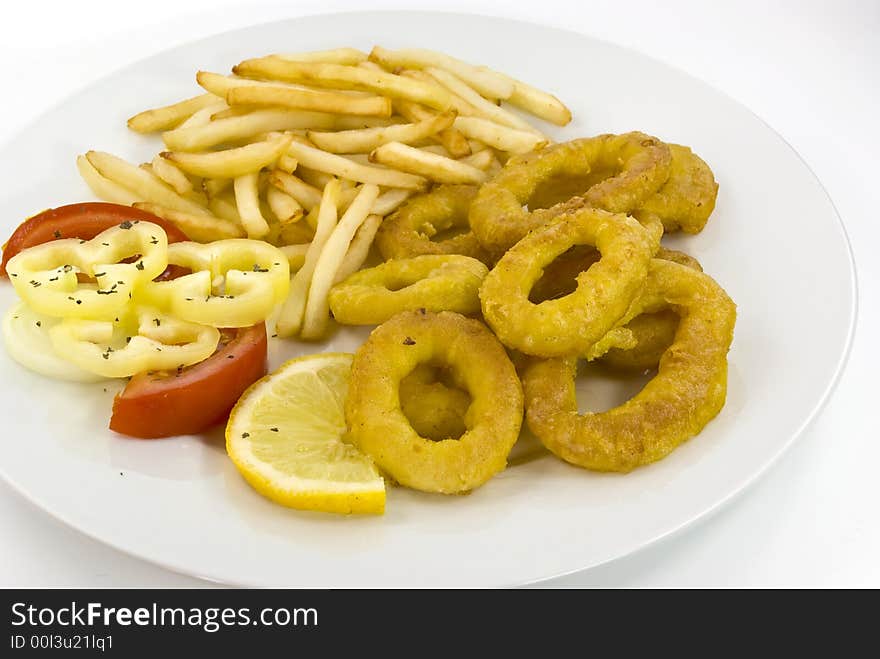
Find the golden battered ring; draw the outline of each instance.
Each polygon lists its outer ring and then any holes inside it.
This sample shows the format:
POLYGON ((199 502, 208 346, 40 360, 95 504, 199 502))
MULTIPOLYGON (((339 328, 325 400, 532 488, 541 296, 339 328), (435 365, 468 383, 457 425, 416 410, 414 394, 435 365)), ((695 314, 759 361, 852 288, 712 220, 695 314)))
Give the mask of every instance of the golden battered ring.
POLYGON ((638 131, 619 135, 601 135, 553 145, 540 151, 510 158, 499 173, 481 187, 470 208, 469 221, 472 230, 479 241, 493 256, 498 256, 531 231, 562 214, 586 205, 618 213, 628 213, 636 209, 658 191, 669 177, 672 157, 669 147, 658 139, 638 131), (541 188, 565 181, 573 184, 563 188, 562 201, 545 208, 535 204, 552 203, 555 196, 543 194, 541 188))
POLYGON ((719 187, 709 166, 687 147, 669 143, 672 156, 669 178, 660 189, 639 207, 639 211, 659 217, 667 233, 680 230, 692 234, 700 233, 714 209, 719 187))
POLYGON ((481 322, 450 312, 431 313, 417 311, 401 313, 375 329, 354 356, 345 411, 350 440, 374 460, 379 467, 402 485, 429 492, 460 493, 478 487, 505 468, 508 454, 519 436, 523 410, 522 385, 503 347, 481 322), (460 438, 435 441, 419 436, 401 409, 400 382, 421 363, 447 364, 462 381, 473 399, 466 417, 467 430, 460 438))
POLYGON ((477 186, 467 185, 440 185, 430 192, 411 198, 383 222, 376 236, 376 243, 384 259, 398 259, 427 254, 455 254, 468 256, 490 264, 489 257, 469 228, 468 213, 471 204, 477 193, 477 186), (451 230, 462 230, 459 234, 440 240, 434 240, 433 237, 451 230))
POLYGON ((488 270, 484 264, 470 257, 458 255, 423 255, 410 258, 389 261, 374 267, 356 272, 332 288, 329 294, 329 305, 335 319, 342 324, 357 325, 382 323, 401 311, 420 309, 431 311, 453 311, 465 314, 474 314, 480 310, 478 290, 488 270))
MULTIPOLYGON (((679 322, 678 314, 671 309, 664 309, 653 313, 644 313, 634 318, 622 328, 630 331, 632 338, 632 345, 615 345, 601 355, 600 359, 603 364, 617 370, 638 372, 656 368, 663 354, 673 341, 679 322)), ((655 257, 661 259, 678 263, 702 273, 702 267, 696 259, 682 252, 661 247, 655 257)))
POLYGON ((591 470, 625 472, 663 458, 683 442, 700 432, 724 405, 727 385, 727 355, 733 336, 736 312, 735 305, 721 287, 708 276, 676 263, 655 259, 651 263, 646 288, 635 302, 628 318, 669 308, 675 309, 681 318, 672 344, 661 358, 657 374, 634 398, 606 412, 579 414, 575 393, 576 357, 532 361, 523 374, 527 422, 531 430, 550 451, 568 462, 591 470))
POLYGON ((619 323, 644 284, 650 260, 656 248, 652 234, 630 216, 587 207, 531 232, 506 253, 486 277, 480 289, 483 317, 505 346, 535 356, 550 357, 574 354, 583 355, 619 323), (568 295, 536 304, 529 299, 530 290, 541 277, 545 268, 573 245, 595 245, 602 257, 585 271, 578 273, 576 290, 568 295))

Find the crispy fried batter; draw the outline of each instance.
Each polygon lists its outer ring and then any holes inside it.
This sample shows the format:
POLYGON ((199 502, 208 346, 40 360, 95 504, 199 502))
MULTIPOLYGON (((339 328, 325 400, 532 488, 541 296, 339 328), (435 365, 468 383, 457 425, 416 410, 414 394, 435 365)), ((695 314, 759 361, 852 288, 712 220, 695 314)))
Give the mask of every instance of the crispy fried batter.
POLYGON ((401 313, 378 327, 355 355, 345 409, 351 440, 393 478, 403 485, 429 492, 460 493, 480 486, 505 467, 507 457, 518 437, 522 420, 522 392, 519 378, 503 347, 481 322, 450 312, 433 313, 416 311, 401 313), (420 436, 412 426, 401 408, 400 381, 422 363, 441 363, 449 366, 462 381, 473 399, 466 417, 467 430, 460 438, 435 441, 420 436))
MULTIPOLYGON (((656 368, 663 354, 673 341, 679 322, 678 314, 673 309, 666 309, 653 313, 645 313, 632 319, 625 327, 631 332, 633 339, 632 346, 614 346, 601 356, 602 363, 617 370, 638 372, 656 368)), ((677 263, 702 273, 702 267, 696 259, 680 251, 661 247, 655 257, 677 263)))
POLYGON ((532 355, 548 357, 585 353, 617 325, 644 284, 649 262, 655 249, 651 233, 629 216, 586 207, 530 233, 505 254, 485 279, 480 290, 483 314, 487 322, 506 346, 532 355), (568 295, 536 304, 529 300, 529 293, 542 274, 544 268, 573 245, 596 245, 602 257, 587 270, 577 275, 577 289, 568 295))
POLYGON ((657 139, 643 133, 633 132, 620 135, 602 135, 553 145, 537 152, 511 158, 494 178, 482 186, 470 209, 469 219, 472 230, 481 244, 493 255, 500 255, 529 232, 562 214, 586 205, 626 213, 635 210, 662 187, 669 177, 672 158, 669 147, 657 139))
POLYGON ((660 217, 666 232, 672 232, 680 229, 686 233, 695 234, 701 232, 714 209, 719 187, 709 166, 687 147, 674 144, 668 144, 672 154, 672 160, 669 179, 658 191, 641 205, 640 210, 660 217))
POLYGON ((489 257, 470 230, 468 222, 468 210, 479 188, 471 185, 441 185, 428 193, 412 198, 406 202, 393 214, 385 219, 376 237, 376 243, 384 259, 400 259, 425 254, 457 254, 472 257, 489 264, 489 257), (443 235, 458 231, 453 235, 443 235))
POLYGON ((332 288, 329 295, 329 305, 335 319, 340 323, 357 325, 381 323, 398 313, 406 310, 425 309, 431 311, 454 311, 466 314, 476 313, 481 309, 477 291, 488 271, 485 265, 473 258, 459 255, 423 255, 410 258, 389 261, 372 268, 356 272, 332 288))
POLYGON ((592 470, 625 472, 663 458, 683 442, 700 432, 725 404, 727 379, 727 353, 732 340, 736 312, 734 304, 720 286, 705 274, 669 261, 653 259, 646 286, 628 315, 634 317, 644 312, 652 313, 668 308, 676 310, 681 318, 672 344, 661 357, 657 375, 631 400, 606 412, 579 414, 574 385, 577 359, 572 357, 533 361, 527 368, 523 378, 529 428, 549 450, 570 463, 592 470))

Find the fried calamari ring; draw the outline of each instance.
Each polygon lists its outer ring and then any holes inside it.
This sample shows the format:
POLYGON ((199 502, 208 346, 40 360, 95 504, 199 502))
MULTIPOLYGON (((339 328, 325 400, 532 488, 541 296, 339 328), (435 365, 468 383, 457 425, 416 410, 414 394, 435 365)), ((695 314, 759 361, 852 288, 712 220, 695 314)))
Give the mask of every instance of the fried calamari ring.
POLYGON ((484 280, 480 293, 484 318, 505 345, 531 355, 547 357, 585 353, 617 325, 644 284, 649 262, 655 249, 651 234, 632 217, 587 207, 531 232, 506 253, 484 280), (530 290, 542 275, 544 268, 573 245, 595 245, 602 257, 585 271, 577 275, 577 289, 568 295, 536 304, 529 300, 530 290))
POLYGON ((672 160, 669 179, 658 191, 640 206, 640 210, 656 216, 662 221, 665 231, 672 232, 680 229, 686 233, 695 234, 701 232, 714 209, 718 190, 718 185, 711 170, 707 164, 687 147, 674 144, 668 144, 672 154, 672 160))
POLYGON ((384 259, 398 259, 427 254, 458 254, 475 258, 488 264, 489 256, 470 230, 468 222, 468 211, 477 191, 477 186, 467 185, 441 185, 428 193, 411 198, 383 222, 376 236, 376 243, 384 259), (456 231, 459 233, 442 239, 436 237, 456 231))
POLYGON ((410 258, 390 261, 355 273, 332 288, 329 295, 329 305, 335 319, 342 324, 356 325, 381 323, 402 311, 420 309, 432 311, 452 311, 472 315, 480 310, 478 290, 488 271, 485 265, 476 259, 459 255, 423 255, 410 258))
POLYGON ((703 268, 698 260, 692 256, 684 252, 668 248, 661 246, 655 254, 655 258, 673 262, 695 270, 699 272, 703 272, 703 268))
POLYGON ((735 305, 720 286, 708 276, 672 262, 656 259, 651 264, 645 289, 633 306, 632 315, 672 307, 681 318, 672 344, 661 357, 657 375, 631 400, 606 412, 579 414, 575 391, 577 359, 571 357, 534 361, 526 368, 523 378, 526 401, 526 418, 530 429, 549 450, 568 462, 591 470, 623 472, 662 459, 683 442, 700 432, 724 405, 727 385, 727 353, 732 340, 736 313, 735 305))
POLYGON ((626 213, 638 208, 666 182, 669 176, 672 157, 669 147, 654 137, 638 132, 619 135, 602 135, 554 145, 537 152, 511 158, 494 178, 482 186, 471 206, 469 216, 470 225, 479 242, 493 255, 500 255, 529 232, 562 214, 586 205, 626 213))
MULTIPOLYGON (((554 299, 567 295, 575 290, 577 285, 577 276, 598 261, 600 257, 598 250, 590 245, 575 245, 565 252, 544 268, 542 275, 533 287, 529 295, 529 299, 536 304, 547 300, 554 299)), ((696 259, 682 252, 661 246, 653 257, 672 261, 702 271, 702 267, 696 259)))
POLYGON ((679 318, 674 311, 667 309, 654 313, 645 313, 635 318, 624 327, 630 331, 633 338, 632 345, 611 348, 598 358, 600 362, 617 371, 634 372, 644 372, 657 367, 663 354, 673 341, 678 326, 679 318))
POLYGON ((518 437, 522 420, 522 389, 515 370, 503 347, 481 322, 450 312, 405 312, 380 325, 355 354, 345 408, 350 440, 374 460, 379 467, 402 485, 429 492, 460 493, 480 486, 505 467, 507 457, 518 437), (421 436, 413 428, 401 408, 400 382, 421 363, 447 364, 462 381, 473 399, 465 419, 467 429, 460 438, 434 441, 421 436))
MULTIPOLYGON (((652 314, 648 313, 636 317, 624 327, 613 329, 585 354, 581 356, 591 361, 597 359, 614 369, 626 371, 645 371, 656 367, 662 355, 672 342, 678 323, 678 315, 669 309, 652 314)), ((548 265, 530 292, 529 299, 536 304, 547 300, 560 298, 573 292, 577 285, 577 276, 599 260, 599 251, 588 245, 576 245, 565 252, 548 265)), ((696 259, 680 251, 660 247, 654 258, 672 261, 702 272, 702 267, 696 259)))
POLYGON ((427 364, 421 364, 401 381, 399 390, 402 410, 417 434, 428 439, 439 440, 450 438, 457 439, 466 431, 465 417, 471 404, 471 397, 466 391, 460 388, 447 377, 447 369, 440 369, 427 364))
MULTIPOLYGON (((644 371, 656 368, 663 354, 673 341, 679 322, 678 314, 670 308, 653 313, 644 313, 632 319, 624 328, 630 330, 633 341, 631 345, 623 345, 613 346, 601 356, 602 363, 616 370, 629 371, 644 371)), ((696 259, 682 252, 661 247, 655 257, 680 264, 702 273, 702 267, 696 259)))

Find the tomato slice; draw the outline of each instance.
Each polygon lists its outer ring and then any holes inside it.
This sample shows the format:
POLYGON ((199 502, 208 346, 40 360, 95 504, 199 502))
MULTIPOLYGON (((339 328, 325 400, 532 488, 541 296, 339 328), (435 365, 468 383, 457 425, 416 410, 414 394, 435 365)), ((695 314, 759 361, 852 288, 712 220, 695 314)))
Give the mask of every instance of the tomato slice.
POLYGON ((267 337, 264 322, 250 327, 223 331, 233 338, 207 360, 177 372, 140 374, 133 377, 114 401, 110 427, 113 431, 139 438, 156 438, 199 433, 225 420, 235 403, 249 386, 267 373, 267 337))
POLYGON ((89 240, 108 228, 125 222, 138 220, 152 222, 160 226, 165 230, 169 243, 189 240, 187 236, 173 224, 146 211, 123 205, 101 202, 88 202, 68 205, 44 211, 24 221, 15 231, 3 247, 2 263, 0 263, 0 276, 6 276, 7 261, 24 249, 60 238, 75 238, 89 240))

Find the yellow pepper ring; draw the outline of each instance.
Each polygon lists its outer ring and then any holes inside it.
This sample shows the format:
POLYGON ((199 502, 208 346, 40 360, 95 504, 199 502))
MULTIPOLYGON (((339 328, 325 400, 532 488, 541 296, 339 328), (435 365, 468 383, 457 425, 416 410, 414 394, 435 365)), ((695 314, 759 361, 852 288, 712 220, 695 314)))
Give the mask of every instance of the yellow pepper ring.
POLYGON ((653 236, 632 217, 587 207, 529 234, 506 253, 486 277, 480 290, 484 318, 505 346, 531 355, 547 357, 585 353, 618 324, 643 286, 654 248, 653 236), (536 304, 530 301, 529 294, 547 266, 573 246, 585 244, 595 245, 602 257, 587 270, 577 275, 577 288, 570 294, 536 304))
POLYGON ((725 402, 727 381, 727 355, 733 336, 736 312, 735 305, 721 287, 708 276, 676 263, 655 259, 651 265, 645 290, 635 303, 628 317, 672 307, 681 317, 674 341, 661 358, 657 374, 634 398, 606 412, 579 414, 575 392, 576 358, 570 357, 534 361, 526 369, 523 377, 526 405, 526 418, 530 429, 549 450, 568 462, 591 470, 623 472, 662 459, 683 442, 697 434, 718 414, 725 402))
POLYGON ((518 437, 522 420, 522 390, 518 376, 503 347, 481 322, 450 312, 433 313, 416 311, 399 314, 374 330, 354 358, 345 410, 351 440, 393 478, 405 486, 428 492, 459 493, 478 487, 505 468, 507 457, 518 437), (466 430, 460 438, 435 441, 419 436, 402 411, 399 388, 401 380, 422 363, 444 363, 454 370, 473 398, 466 419, 466 430))
POLYGON ((441 185, 430 192, 410 199, 394 213, 384 220, 376 236, 376 243, 384 259, 400 259, 425 254, 458 254, 475 258, 485 263, 490 263, 488 255, 469 228, 468 213, 471 204, 477 193, 477 186, 465 185, 441 185), (435 241, 434 237, 456 229, 462 233, 435 241))
POLYGON ((265 242, 245 239, 228 239, 205 244, 190 242, 172 243, 168 248, 168 263, 187 268, 194 272, 172 280, 150 283, 145 292, 145 300, 181 319, 215 327, 246 327, 262 321, 271 314, 274 307, 286 298, 289 287, 289 263, 285 255, 277 248, 265 242))
POLYGON ((184 321, 147 307, 139 307, 118 322, 75 319, 67 319, 49 329, 50 340, 56 352, 85 371, 105 377, 127 377, 149 371, 174 370, 205 360, 215 352, 221 335, 217 329, 184 321))
POLYGON ((643 133, 633 132, 620 135, 603 135, 557 144, 533 153, 512 157, 495 177, 481 187, 470 208, 469 217, 470 226, 480 243, 494 255, 500 255, 528 233, 562 214, 585 205, 597 207, 613 212, 628 213, 636 209, 660 188, 669 179, 672 157, 669 147, 657 139, 643 133))
POLYGON ((329 295, 329 305, 335 319, 342 324, 378 324, 403 311, 421 309, 429 311, 453 311, 464 314, 473 314, 480 310, 478 291, 488 270, 484 264, 470 257, 458 255, 423 255, 410 258, 390 261, 355 273, 332 288, 329 295))
POLYGON ((165 270, 167 263, 167 238, 163 229, 156 224, 134 220, 106 230, 91 240, 65 239, 53 240, 24 250, 11 259, 7 265, 7 270, 17 293, 33 309, 39 313, 60 318, 76 318, 96 320, 110 320, 121 315, 132 300, 147 283, 165 270), (95 284, 81 284, 78 279, 78 272, 94 279, 95 284), (132 256, 139 256, 135 263, 119 263, 132 256))

